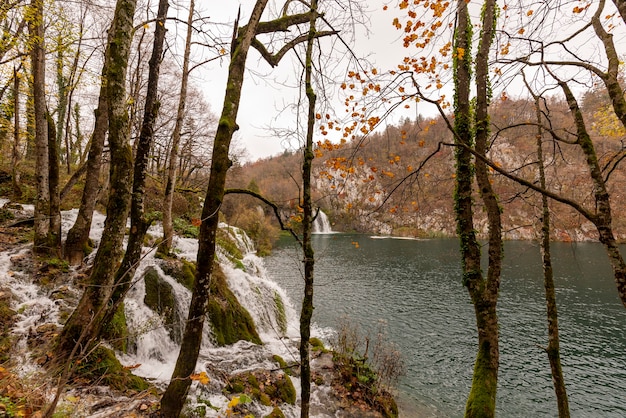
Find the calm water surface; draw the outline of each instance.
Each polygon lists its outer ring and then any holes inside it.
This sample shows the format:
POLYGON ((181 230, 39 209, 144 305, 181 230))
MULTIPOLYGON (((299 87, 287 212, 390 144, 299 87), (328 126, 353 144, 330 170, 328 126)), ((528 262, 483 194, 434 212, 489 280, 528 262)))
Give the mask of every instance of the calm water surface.
MULTIPOLYGON (((342 317, 349 316, 364 333, 375 333, 380 320, 387 321, 390 338, 401 348, 407 365, 407 374, 399 386, 411 406, 404 416, 462 417, 465 400, 469 391, 476 347, 475 324, 473 309, 465 288, 461 286, 458 242, 453 239, 420 240, 376 239, 364 235, 333 234, 313 236, 316 253, 315 278, 316 284, 314 321, 320 326, 335 327, 342 317)), ((607 258, 601 245, 593 243, 573 244, 553 243, 553 255, 559 312, 562 358, 572 417, 625 417, 626 413, 626 312, 619 301, 607 258)), ((541 348, 547 344, 543 281, 538 246, 531 242, 507 242, 499 304, 501 339, 501 355, 497 409, 499 417, 548 417, 557 415, 547 356, 541 348)), ((287 291, 298 306, 302 296, 301 256, 291 240, 284 239, 266 261, 267 272, 287 291)))

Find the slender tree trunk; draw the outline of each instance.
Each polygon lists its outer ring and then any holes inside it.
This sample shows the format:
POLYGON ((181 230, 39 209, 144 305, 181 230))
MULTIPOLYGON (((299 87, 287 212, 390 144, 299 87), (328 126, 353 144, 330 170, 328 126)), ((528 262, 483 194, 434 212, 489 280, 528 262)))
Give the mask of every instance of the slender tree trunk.
MULTIPOLYGON (((66 125, 66 119, 68 106, 69 90, 68 81, 64 74, 64 51, 63 42, 60 33, 57 38, 56 77, 58 93, 59 98, 57 108, 56 136, 57 152, 61 152, 61 145, 64 135, 64 128, 66 125)), ((65 147, 65 161, 68 175, 70 172, 70 149, 66 136, 65 147)))
POLYGON ((101 83, 97 109, 94 112, 94 127, 91 139, 84 187, 78 214, 74 224, 68 232, 64 250, 64 257, 71 265, 77 265, 82 262, 88 242, 93 214, 101 185, 100 180, 102 157, 108 125, 106 70, 110 63, 110 42, 108 42, 105 53, 105 60, 102 71, 101 83))
POLYGON ((45 83, 45 53, 43 19, 43 0, 31 0, 32 17, 29 23, 29 29, 31 41, 31 53, 33 84, 33 103, 35 134, 35 158, 36 162, 35 179, 37 196, 35 201, 34 222, 34 253, 46 253, 48 244, 49 218, 48 220, 50 201, 48 182, 48 124, 46 118, 45 83))
MULTIPOLYGON (((560 348, 557 306, 550 247, 550 213, 547 196, 542 194, 542 216, 540 249, 541 249, 547 312, 548 332, 548 345, 546 349, 551 369, 553 384, 557 401, 559 418, 569 418, 570 416, 567 393, 560 358, 560 348)), ((538 127, 537 134, 537 155, 540 186, 546 190, 546 182, 542 144, 543 131, 541 127, 542 119, 539 97, 533 94, 538 127)))
POLYGON ((114 290, 101 325, 105 326, 111 321, 130 286, 140 259, 144 238, 152 220, 146 218, 144 204, 146 169, 153 140, 154 124, 158 113, 159 103, 157 99, 160 64, 162 59, 164 42, 166 33, 165 22, 169 5, 167 0, 160 0, 155 25, 155 31, 152 54, 149 64, 149 71, 148 82, 142 126, 138 142, 133 175, 133 188, 130 213, 131 217, 131 226, 126 251, 121 265, 116 274, 114 290))
POLYGON ((215 239, 219 221, 218 213, 223 200, 226 174, 232 163, 229 158, 230 143, 237 126, 236 121, 241 94, 247 55, 258 25, 268 0, 257 0, 248 23, 245 27, 239 29, 235 26, 235 36, 231 50, 231 59, 223 108, 214 142, 209 182, 202 212, 202 223, 200 227, 197 267, 189 313, 182 340, 181 347, 170 383, 161 400, 161 414, 166 417, 177 417, 182 409, 188 389, 191 383, 190 375, 194 372, 199 352, 208 302, 211 276, 214 264, 216 243, 215 239))
POLYGON ((105 68, 107 106, 109 125, 109 143, 111 156, 110 171, 110 191, 107 206, 107 216, 101 241, 97 251, 92 272, 78 306, 66 323, 60 336, 59 353, 63 357, 70 353, 75 344, 80 343, 84 350, 89 348, 98 337, 99 327, 112 291, 115 274, 119 266, 122 255, 122 245, 129 211, 132 176, 132 153, 129 141, 129 121, 126 105, 126 73, 133 29, 133 19, 137 0, 118 0, 110 33, 108 64, 105 68))
POLYGON ((13 199, 17 200, 21 198, 22 192, 20 182, 20 173, 19 169, 20 157, 20 110, 19 106, 20 104, 19 100, 20 96, 20 82, 18 69, 14 68, 13 77, 14 118, 13 144, 12 153, 12 193, 13 199))
POLYGON ((172 138, 164 197, 165 202, 163 210, 163 240, 159 247, 159 252, 168 255, 171 249, 173 237, 173 223, 172 214, 173 200, 177 179, 179 157, 178 153, 185 112, 185 107, 187 96, 187 90, 189 74, 189 67, 191 43, 193 30, 193 19, 195 0, 190 0, 187 27, 187 31, 183 63, 182 75, 178 107, 175 126, 172 134, 172 138))
POLYGON ((59 179, 59 159, 57 149, 57 142, 56 131, 54 121, 51 115, 46 113, 48 125, 48 140, 49 194, 50 198, 49 213, 49 224, 48 239, 49 253, 57 257, 61 257, 61 225, 59 179))
POLYGON ((313 219, 313 207, 311 196, 312 162, 314 158, 313 141, 315 118, 316 96, 312 83, 312 73, 313 69, 312 58, 315 36, 316 38, 317 0, 312 0, 310 7, 312 12, 310 20, 305 62, 305 88, 308 101, 307 129, 306 142, 303 159, 303 235, 304 277, 304 294, 300 318, 300 333, 301 339, 300 343, 301 379, 301 418, 308 418, 310 410, 311 372, 309 346, 313 310, 314 280, 314 251, 311 240, 311 235, 313 219))
POLYGON ((619 249, 613 233, 610 197, 603 177, 602 172, 593 143, 587 131, 582 112, 574 95, 566 82, 558 81, 560 86, 564 93, 574 120, 577 131, 577 142, 584 154, 593 184, 593 188, 596 207, 596 214, 590 218, 598 230, 600 243, 604 244, 613 270, 619 297, 626 308, 626 265, 619 249))

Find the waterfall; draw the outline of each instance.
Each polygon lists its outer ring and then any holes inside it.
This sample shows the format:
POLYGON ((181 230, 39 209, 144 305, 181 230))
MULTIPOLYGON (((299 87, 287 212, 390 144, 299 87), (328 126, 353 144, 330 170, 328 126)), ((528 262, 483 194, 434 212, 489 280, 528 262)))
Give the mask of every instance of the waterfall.
MULTIPOLYGON (((217 258, 229 286, 239 301, 250 313, 263 344, 257 345, 243 340, 226 347, 218 347, 213 342, 213 333, 209 321, 205 321, 202 344, 195 373, 205 372, 212 382, 206 386, 194 381, 189 393, 189 407, 209 401, 213 408, 206 408, 206 416, 212 417, 225 416, 230 399, 221 392, 228 374, 257 369, 271 370, 277 367, 273 355, 278 355, 290 364, 299 360, 298 346, 299 338, 298 315, 284 290, 269 278, 262 259, 256 256, 253 243, 241 229, 221 224, 222 232, 241 253, 234 257, 232 249, 218 248, 217 258)), ((133 369, 133 373, 149 380, 162 389, 168 384, 178 355, 181 324, 185 322, 192 293, 167 272, 166 261, 155 257, 153 249, 144 248, 144 255, 135 275, 134 284, 125 299, 124 305, 129 335, 128 353, 115 352, 118 359, 125 365, 133 369), (161 288, 167 287, 175 299, 174 306, 159 314, 146 305, 146 282, 144 278, 147 271, 158 275, 161 288), (173 309, 174 315, 167 315, 173 309)), ((12 331, 17 337, 20 355, 16 357, 24 373, 33 373, 39 368, 30 358, 26 340, 29 335, 49 327, 59 330, 63 322, 61 318, 73 309, 69 301, 78 301, 81 290, 72 285, 72 280, 57 283, 54 287, 44 288, 26 272, 21 272, 16 263, 29 256, 31 245, 26 245, 10 251, 0 252, 0 276, 6 277, 5 284, 12 289, 13 300, 12 307, 17 313, 17 323, 12 331)), ((195 262, 198 246, 196 239, 175 237, 172 250, 180 257, 195 262)), ((99 242, 105 218, 102 214, 95 214, 90 235, 95 242, 99 242)), ((300 414, 298 406, 280 405, 287 418, 297 418, 300 414)), ((267 416, 273 408, 255 402, 255 416, 267 416)), ((328 220, 321 211, 317 220, 320 232, 330 231, 328 220)), ((64 228, 74 223, 77 210, 63 212, 64 228)), ((162 234, 160 225, 155 225, 148 230, 153 237, 162 234)), ((322 337, 328 334, 327 330, 314 327, 315 336, 322 337)), ((298 379, 293 377, 294 385, 298 387, 298 379)), ((78 272, 70 268, 70 274, 78 272)))
POLYGON ((314 222, 312 232, 318 234, 326 234, 333 233, 330 223, 326 214, 321 210, 319 210, 314 222))

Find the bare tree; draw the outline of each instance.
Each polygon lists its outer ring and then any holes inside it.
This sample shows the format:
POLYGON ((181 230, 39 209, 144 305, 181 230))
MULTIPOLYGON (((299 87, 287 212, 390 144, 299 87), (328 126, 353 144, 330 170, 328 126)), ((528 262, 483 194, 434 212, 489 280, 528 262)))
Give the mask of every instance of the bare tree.
POLYGON ((189 63, 190 57, 193 26, 193 17, 195 4, 195 0, 190 0, 185 47, 183 59, 183 64, 178 106, 174 130, 171 137, 171 145, 168 164, 166 185, 164 195, 165 202, 163 210, 163 242, 158 246, 161 253, 168 254, 171 248, 173 236, 172 213, 173 199, 177 180, 179 156, 179 147, 184 120, 185 106, 187 99, 187 88, 189 76, 189 63))

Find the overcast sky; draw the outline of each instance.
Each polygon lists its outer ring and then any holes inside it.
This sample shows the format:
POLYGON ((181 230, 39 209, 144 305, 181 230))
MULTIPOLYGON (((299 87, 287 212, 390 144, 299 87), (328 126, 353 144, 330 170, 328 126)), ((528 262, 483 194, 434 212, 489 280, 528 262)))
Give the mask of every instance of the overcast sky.
MULTIPOLYGON (((238 148, 245 148, 248 162, 280 153, 287 149, 293 150, 299 147, 298 141, 278 137, 273 129, 293 129, 295 125, 295 116, 284 109, 295 102, 298 94, 297 81, 302 70, 293 52, 286 56, 277 68, 273 69, 261 59, 257 51, 251 49, 248 58, 248 70, 246 74, 238 119, 240 129, 235 137, 238 148)), ((401 14, 392 8, 396 3, 389 0, 359 0, 369 8, 367 30, 362 27, 351 47, 358 56, 365 57, 380 71, 387 71, 396 67, 408 52, 402 45, 403 32, 395 30, 392 24, 393 18, 401 14), (383 11, 384 3, 389 3, 391 10, 383 11)), ((227 74, 228 58, 220 62, 214 61, 195 74, 195 82, 201 86, 207 100, 216 114, 221 112, 227 74)), ((237 15, 237 9, 241 5, 242 14, 240 24, 246 24, 254 4, 254 0, 202 2, 212 22, 222 22, 223 35, 228 38, 232 32, 232 25, 237 15)), ((434 116, 434 109, 423 102, 407 111, 396 111, 385 123, 395 123, 402 117, 416 118, 417 112, 425 116, 434 116)), ((546 37, 563 37, 565 33, 579 27, 579 22, 570 25, 561 21, 563 31, 555 31, 553 26, 546 26, 546 37)), ((519 96, 524 89, 518 79, 519 88, 514 84, 497 84, 503 81, 494 77, 493 83, 494 91, 501 86, 506 88, 509 96, 519 96)), ((329 63, 325 71, 334 70, 332 77, 343 78, 347 69, 346 64, 329 63)), ((588 44, 573 47, 592 50, 602 55, 596 43, 597 39, 591 32, 588 44)), ((625 27, 619 22, 616 34, 616 45, 622 45, 626 38, 625 27)), ((284 3, 270 1, 269 11, 271 16, 276 16, 275 5, 284 3)), ((337 115, 344 111, 342 101, 336 100, 337 115)), ((451 81, 443 80, 445 88, 451 90, 451 81)), ((343 0, 336 3, 346 4, 352 0, 343 0)), ((516 13, 525 15, 525 8, 516 13)), ((450 90, 446 97, 453 97, 450 90)), ((611 2, 607 10, 614 8, 611 2)), ((341 34, 348 38, 347 32, 341 34)))
MULTIPOLYGON (((295 149, 297 141, 289 141, 277 137, 270 127, 287 128, 294 122, 292 116, 282 112, 287 106, 295 101, 298 93, 296 89, 287 87, 283 84, 294 85, 299 65, 292 53, 283 60, 278 67, 273 69, 261 59, 259 53, 251 49, 248 59, 248 66, 251 70, 246 73, 238 119, 240 129, 235 137, 237 144, 247 150, 247 160, 254 160, 280 153, 287 149, 295 149)), ((391 24, 393 17, 389 12, 382 12, 383 0, 365 2, 370 10, 369 35, 364 28, 359 34, 358 41, 353 47, 360 56, 366 56, 380 68, 395 66, 403 48, 398 40, 400 35, 391 24)), ((222 63, 214 62, 194 75, 195 82, 201 85, 207 99, 216 115, 221 112, 227 73, 228 60, 224 59, 222 63)), ((254 0, 243 0, 239 2, 220 2, 216 5, 206 4, 210 20, 232 24, 237 14, 239 3, 242 11, 241 22, 247 22, 254 0)), ((223 28, 225 32, 232 29, 223 28)), ((337 106, 343 106, 340 101, 337 106)))

